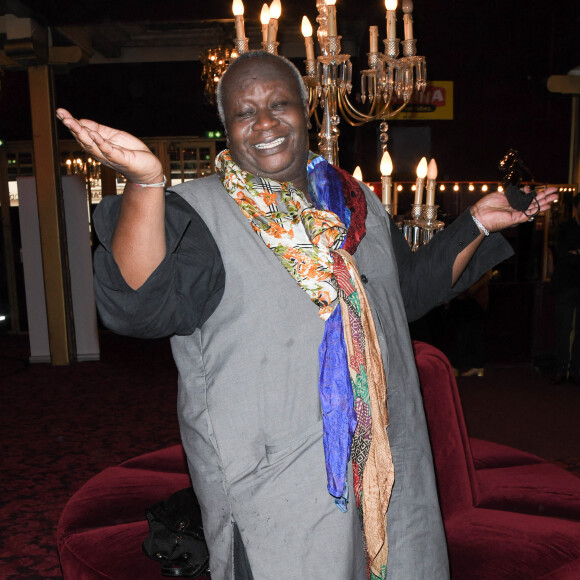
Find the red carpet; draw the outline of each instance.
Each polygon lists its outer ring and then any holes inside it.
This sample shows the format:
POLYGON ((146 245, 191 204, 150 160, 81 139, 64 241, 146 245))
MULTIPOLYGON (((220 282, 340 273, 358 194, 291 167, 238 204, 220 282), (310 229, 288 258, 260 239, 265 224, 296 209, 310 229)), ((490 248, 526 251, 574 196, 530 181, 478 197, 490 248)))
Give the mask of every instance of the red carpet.
POLYGON ((2 413, 0 428, 2 447, 0 510, 0 579, 13 578, 21 580, 62 578, 57 554, 55 534, 57 520, 67 500, 85 481, 105 468, 137 455, 180 442, 176 414, 176 375, 167 341, 142 341, 105 334, 101 342, 101 361, 78 363, 63 368, 43 364, 27 365, 28 346, 27 337, 4 337, 0 339, 0 402, 2 413))

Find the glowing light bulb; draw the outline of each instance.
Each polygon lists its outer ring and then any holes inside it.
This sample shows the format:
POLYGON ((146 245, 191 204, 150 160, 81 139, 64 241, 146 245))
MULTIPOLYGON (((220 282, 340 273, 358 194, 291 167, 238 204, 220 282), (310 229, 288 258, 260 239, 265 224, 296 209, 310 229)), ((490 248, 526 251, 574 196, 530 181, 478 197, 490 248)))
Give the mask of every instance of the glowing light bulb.
POLYGON ((315 60, 314 45, 312 37, 313 29, 311 24, 309 20, 306 16, 303 16, 301 27, 302 34, 305 40, 306 59, 310 61, 315 60))
POLYGON ((382 183, 382 204, 389 206, 392 204, 392 182, 391 177, 393 166, 391 158, 387 150, 385 150, 382 156, 380 164, 380 170, 382 177, 381 179, 382 183))
POLYGON ((270 18, 273 19, 279 19, 281 15, 281 1, 279 0, 273 0, 269 8, 270 14, 270 18))
POLYGON ((264 2, 261 12, 260 16, 260 20, 262 25, 267 25, 270 19, 270 11, 268 5, 264 2))
POLYGON ((245 38, 245 29, 243 16, 244 12, 244 6, 242 0, 233 0, 232 9, 234 15, 235 23, 236 34, 236 38, 240 39, 245 38))
POLYGON ((234 16, 240 16, 244 14, 244 6, 242 0, 233 0, 232 9, 234 16))
POLYGON ((422 157, 417 167, 416 173, 418 178, 424 179, 426 177, 428 169, 428 165, 427 162, 426 157, 422 157))
POLYGON ((391 175, 393 170, 393 166, 391 158, 388 152, 389 151, 385 151, 381 159, 380 165, 380 169, 381 175, 387 176, 391 175))
POLYGON ((311 24, 309 20, 306 16, 303 16, 301 27, 301 31, 303 36, 306 38, 307 37, 311 37, 313 32, 313 29, 311 24))

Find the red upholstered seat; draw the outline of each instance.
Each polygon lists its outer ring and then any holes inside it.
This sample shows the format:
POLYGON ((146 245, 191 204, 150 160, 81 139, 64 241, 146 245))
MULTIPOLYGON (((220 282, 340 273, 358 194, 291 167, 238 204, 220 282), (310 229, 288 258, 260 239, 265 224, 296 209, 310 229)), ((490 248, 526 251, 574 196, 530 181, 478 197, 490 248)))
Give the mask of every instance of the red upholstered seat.
POLYGON ((191 485, 181 445, 172 447, 140 456, 105 470, 91 479, 69 500, 60 518, 57 531, 59 555, 64 577, 71 580, 95 580, 99 579, 132 580, 157 580, 162 578, 160 564, 145 556, 141 546, 148 533, 149 529, 145 514, 147 508, 177 491, 191 485))
POLYGON ((546 460, 530 453, 504 445, 471 437, 470 444, 475 470, 486 469, 543 463, 547 463, 546 460))
POLYGON ((535 580, 551 573, 556 580, 578 580, 578 576, 569 572, 571 566, 576 570, 580 557, 580 525, 576 522, 554 518, 527 515, 506 511, 478 508, 471 508, 444 522, 448 545, 452 579, 461 580, 535 580))
MULTIPOLYGON (((469 439, 453 373, 448 361, 440 351, 423 343, 415 343, 415 351, 432 445, 442 512, 446 531, 453 580, 577 580, 580 576, 580 479, 536 456, 494 443, 469 439)), ((70 499, 61 516, 58 528, 58 546, 64 577, 71 580, 157 580, 161 578, 160 565, 144 555, 141 545, 148 533, 145 509, 190 484, 182 447, 178 445, 131 459, 118 466, 107 469, 90 480, 70 499)))
POLYGON ((485 507, 575 520, 580 522, 580 478, 567 472, 558 466, 548 463, 521 465, 477 471, 478 494, 477 501, 478 507, 485 507))
POLYGON ((533 578, 576 579, 580 558, 580 479, 560 468, 532 455, 495 444, 474 443, 480 454, 480 470, 475 467, 454 375, 447 359, 440 351, 423 343, 414 343, 415 351, 435 464, 438 488, 448 544, 453 578, 474 580, 529 579, 533 578))
POLYGON ((141 547, 143 540, 148 535, 148 525, 146 520, 80 531, 59 540, 59 553, 63 575, 66 580, 94 580, 109 579, 162 580, 161 568, 158 563, 145 556, 141 547))
POLYGON ((188 473, 187 463, 183 447, 182 445, 175 445, 159 451, 149 453, 127 460, 120 464, 121 467, 133 469, 144 469, 172 473, 188 473))

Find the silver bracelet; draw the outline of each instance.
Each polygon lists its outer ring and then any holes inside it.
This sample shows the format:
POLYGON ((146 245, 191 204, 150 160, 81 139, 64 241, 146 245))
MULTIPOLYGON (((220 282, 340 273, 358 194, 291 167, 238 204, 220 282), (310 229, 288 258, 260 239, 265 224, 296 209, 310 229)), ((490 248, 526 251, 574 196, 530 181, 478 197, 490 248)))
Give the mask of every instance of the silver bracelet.
POLYGON ((137 183, 133 182, 129 182, 138 187, 143 188, 156 188, 165 187, 166 183, 167 183, 167 179, 165 175, 163 175, 163 181, 159 183, 147 184, 137 183))
POLYGON ((489 236, 491 234, 490 233, 487 229, 476 217, 472 215, 472 218, 478 228, 485 236, 489 236))

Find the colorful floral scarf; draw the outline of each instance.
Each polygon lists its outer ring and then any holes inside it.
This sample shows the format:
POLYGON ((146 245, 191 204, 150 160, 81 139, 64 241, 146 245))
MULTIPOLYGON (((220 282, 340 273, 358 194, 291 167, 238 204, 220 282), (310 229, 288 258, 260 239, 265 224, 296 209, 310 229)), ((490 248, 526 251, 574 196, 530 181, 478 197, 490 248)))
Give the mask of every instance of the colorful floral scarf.
POLYGON ((347 466, 352 454, 355 499, 363 531, 370 579, 385 579, 388 548, 386 533, 386 512, 394 479, 392 459, 386 429, 388 422, 385 374, 371 311, 352 255, 364 235, 366 212, 364 194, 354 179, 326 162, 323 157, 315 157, 308 165, 309 194, 319 209, 310 204, 302 192, 289 183, 272 181, 241 170, 226 149, 216 158, 216 168, 226 190, 239 206, 255 231, 319 308, 319 316, 326 321, 323 338, 319 351, 319 389, 323 418, 323 434, 328 490, 341 510, 346 511, 348 496, 347 466))
POLYGON ((242 170, 232 161, 228 149, 217 155, 216 164, 220 177, 225 188, 238 204, 242 212, 249 220, 253 229, 280 260, 287 270, 320 308, 319 315, 326 321, 334 308, 333 302, 337 299, 337 289, 332 274, 332 260, 329 250, 341 247, 346 235, 346 227, 337 216, 327 211, 317 210, 310 205, 303 194, 290 183, 279 183, 269 179, 256 176, 242 170), (277 204, 278 196, 286 207, 286 211, 280 209, 277 204))

